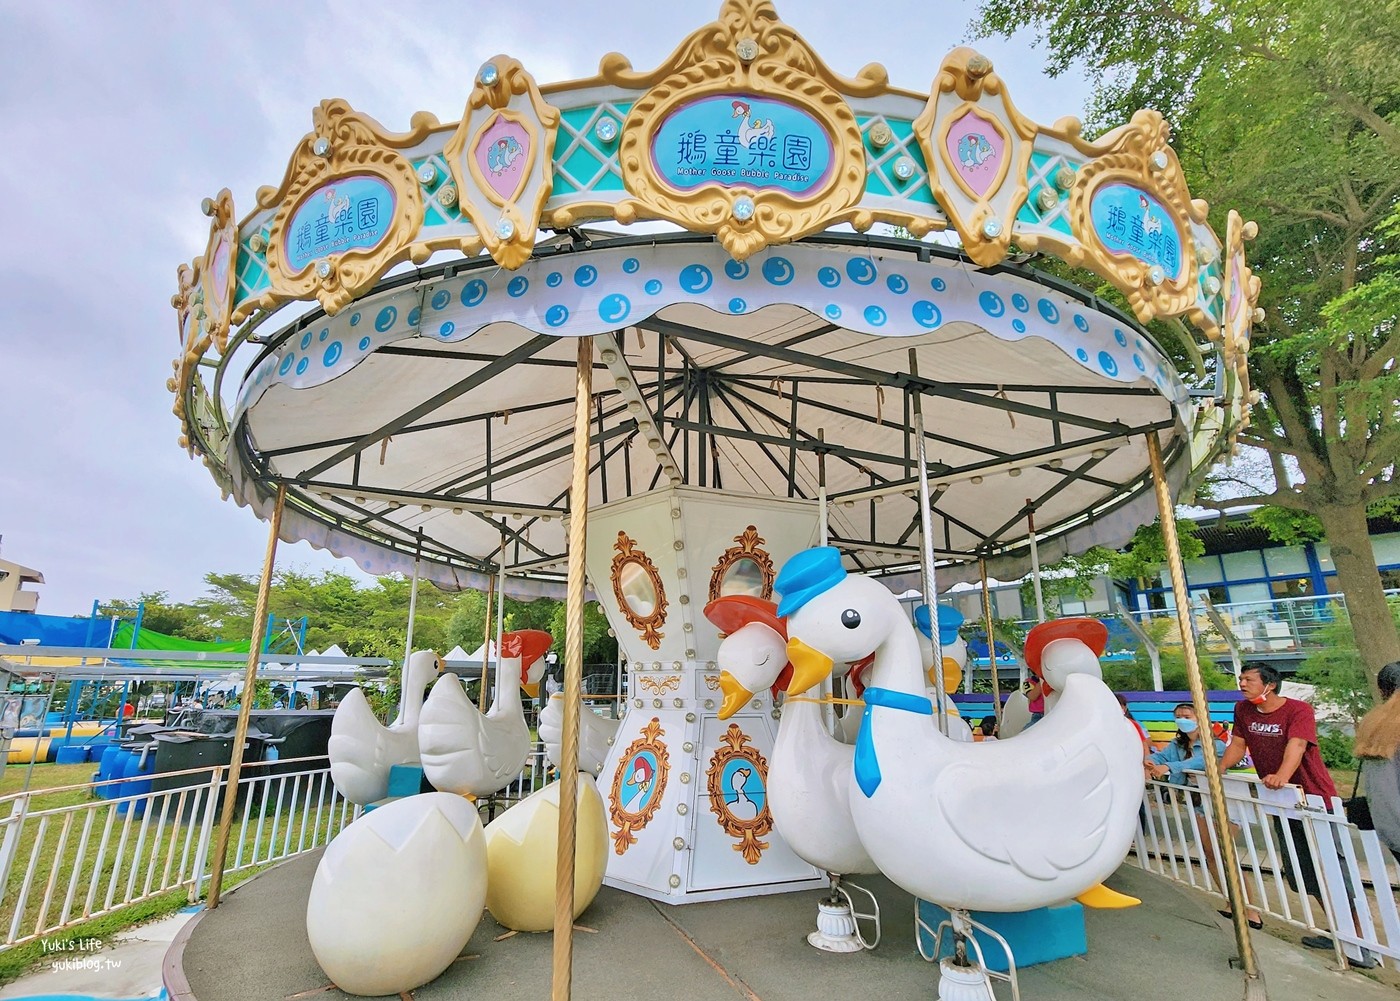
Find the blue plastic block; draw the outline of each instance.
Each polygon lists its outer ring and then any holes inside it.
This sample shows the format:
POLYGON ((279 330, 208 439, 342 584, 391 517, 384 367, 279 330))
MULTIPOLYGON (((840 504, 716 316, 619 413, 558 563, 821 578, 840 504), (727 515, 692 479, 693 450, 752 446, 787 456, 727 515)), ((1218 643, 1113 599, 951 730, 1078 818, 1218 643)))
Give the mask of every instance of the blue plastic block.
POLYGON ((418 766, 404 765, 393 765, 390 769, 388 785, 388 795, 395 798, 414 795, 418 794, 421 790, 424 779, 423 769, 418 766))
MULTIPOLYGON (((1038 964, 1085 954, 1088 950, 1082 904, 1072 902, 1024 912, 971 912, 972 919, 994 930, 1007 940, 1019 969, 1038 964)), ((926 933, 921 927, 918 932, 925 953, 932 952, 933 932, 949 913, 936 904, 921 900, 917 903, 919 915, 930 930, 926 933)), ((1005 952, 996 940, 977 930, 975 936, 983 952, 986 965, 990 970, 1005 973, 1008 968, 1005 952)), ((952 955, 953 936, 945 933, 941 959, 952 955)))

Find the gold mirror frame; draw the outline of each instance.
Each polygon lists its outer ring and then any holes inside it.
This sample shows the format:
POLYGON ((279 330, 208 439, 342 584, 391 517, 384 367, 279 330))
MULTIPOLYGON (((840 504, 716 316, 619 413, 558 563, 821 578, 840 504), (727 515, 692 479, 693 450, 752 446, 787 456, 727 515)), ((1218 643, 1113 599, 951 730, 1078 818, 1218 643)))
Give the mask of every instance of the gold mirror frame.
POLYGON ((619 759, 615 771, 609 797, 609 816, 617 830, 610 834, 615 854, 622 855, 637 841, 635 832, 645 828, 658 810, 664 795, 669 773, 669 755, 667 746, 659 738, 665 734, 658 717, 653 717, 643 729, 640 736, 628 746, 619 759), (655 785, 654 791, 650 791, 645 806, 639 811, 629 811, 621 805, 621 794, 627 768, 638 754, 649 751, 657 764, 651 780, 655 785))
POLYGON ((644 551, 637 548, 636 541, 620 530, 614 548, 618 551, 611 563, 611 583, 622 614, 652 650, 658 650, 664 635, 660 630, 666 619, 668 603, 663 582, 655 565, 644 551), (638 615, 630 606, 622 588, 622 572, 627 565, 635 565, 647 576, 656 594, 656 604, 651 613, 645 616, 638 615))
POLYGON ((745 559, 753 561, 757 565, 763 581, 762 592, 757 596, 764 600, 771 600, 776 573, 770 554, 762 548, 766 541, 757 533, 756 525, 749 525, 742 534, 732 537, 737 544, 723 552, 712 569, 707 600, 712 602, 721 597, 721 588, 726 575, 733 566, 745 559))
POLYGON ((773 830, 773 821, 768 807, 767 790, 768 763, 757 748, 749 746, 751 739, 734 723, 730 723, 727 730, 720 739, 724 746, 717 749, 711 758, 707 772, 707 787, 711 811, 726 834, 738 841, 730 847, 741 853, 748 865, 756 865, 769 844, 761 839, 773 830), (727 805, 723 783, 725 766, 734 759, 744 760, 758 776, 763 788, 764 804, 755 817, 748 819, 737 818, 727 805))

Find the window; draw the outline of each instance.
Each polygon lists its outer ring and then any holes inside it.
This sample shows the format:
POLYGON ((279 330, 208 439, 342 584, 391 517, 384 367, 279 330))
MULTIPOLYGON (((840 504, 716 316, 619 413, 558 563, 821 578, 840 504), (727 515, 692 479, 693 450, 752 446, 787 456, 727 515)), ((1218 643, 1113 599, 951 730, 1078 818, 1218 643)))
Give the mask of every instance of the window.
POLYGON ((1307 577, 1297 577, 1299 578, 1279 579, 1271 581, 1271 588, 1274 598, 1287 598, 1308 596, 1314 593, 1311 578, 1307 577))
POLYGON ((1241 580, 1257 579, 1265 576, 1261 551, 1256 550, 1251 551, 1223 554, 1221 558, 1225 573, 1226 582, 1241 580))
POLYGON ((1380 570, 1380 574, 1383 586, 1386 590, 1395 589, 1400 589, 1400 569, 1380 570))
POLYGON ((1270 577, 1285 577, 1306 576, 1310 573, 1305 552, 1302 547, 1294 546, 1268 550, 1263 553, 1270 577))
POLYGON ((1214 586, 1205 590, 1208 595, 1211 602, 1217 606, 1225 604, 1229 602, 1229 593, 1227 588, 1223 586, 1214 586))

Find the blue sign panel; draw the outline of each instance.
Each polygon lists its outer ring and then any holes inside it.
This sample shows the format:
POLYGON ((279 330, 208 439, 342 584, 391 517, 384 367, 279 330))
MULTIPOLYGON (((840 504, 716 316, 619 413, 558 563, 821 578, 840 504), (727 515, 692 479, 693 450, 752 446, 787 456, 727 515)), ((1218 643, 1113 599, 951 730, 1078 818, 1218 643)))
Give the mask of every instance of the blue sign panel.
POLYGON ((395 197, 392 187, 381 178, 366 174, 338 179, 318 187, 306 196, 294 214, 283 235, 283 251, 289 272, 295 274, 319 259, 351 250, 372 248, 380 242, 389 230, 394 215, 395 197))
POLYGON ((1115 183, 1101 186, 1093 193, 1091 205, 1091 221, 1097 237, 1111 253, 1129 255, 1150 266, 1160 266, 1168 279, 1179 279, 1182 269, 1182 249, 1180 237, 1171 215, 1154 197, 1131 185, 1115 183))
POLYGON ((823 188, 833 168, 834 154, 832 139, 819 121, 805 111, 769 98, 737 93, 705 97, 692 102, 670 113, 652 139, 651 154, 655 172, 677 190, 690 190, 708 183, 728 188, 779 189, 801 197, 823 188))

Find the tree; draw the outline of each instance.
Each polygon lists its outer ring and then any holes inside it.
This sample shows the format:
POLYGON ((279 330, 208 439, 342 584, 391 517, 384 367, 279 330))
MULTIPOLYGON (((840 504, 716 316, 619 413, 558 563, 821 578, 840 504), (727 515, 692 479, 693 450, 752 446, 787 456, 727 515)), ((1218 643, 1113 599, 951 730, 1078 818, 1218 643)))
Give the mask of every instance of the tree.
MULTIPOLYGON (((1167 562, 1166 546, 1159 519, 1150 524, 1140 526, 1121 552, 1095 545, 1081 554, 1072 554, 1042 568, 1042 595, 1048 605, 1053 600, 1063 598, 1083 600, 1093 596, 1095 581, 1104 576, 1117 580, 1132 580, 1142 586, 1147 579, 1155 576, 1167 562)), ((1196 522, 1186 519, 1176 519, 1180 557, 1185 561, 1199 558, 1204 552, 1204 543, 1198 538, 1196 522)), ((1033 583, 1029 579, 1020 586, 1023 604, 1033 603, 1033 583)))
POLYGON ((1083 60, 1095 80, 1089 128, 1120 124, 1141 106, 1160 110, 1174 126, 1172 140, 1196 195, 1222 209, 1234 206, 1261 225, 1251 256, 1263 281, 1264 322, 1256 326, 1250 364, 1253 383, 1261 392, 1241 442, 1266 454, 1268 475, 1243 495, 1207 502, 1219 507, 1263 503, 1314 516, 1328 541, 1372 690, 1379 666, 1400 658, 1400 635, 1387 609, 1367 526, 1367 510, 1400 496, 1400 363, 1400 275, 1396 255, 1400 232, 1400 2, 1339 4, 1318 0, 982 0, 980 32, 1004 34, 1030 27, 1049 45, 1052 76, 1083 60))

